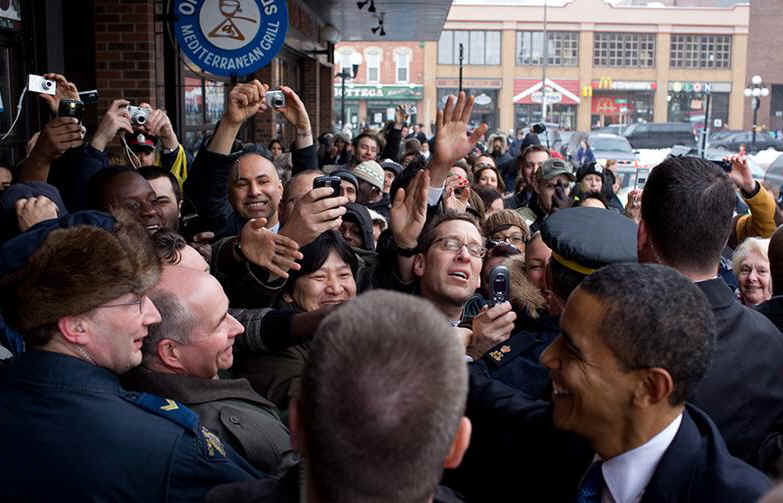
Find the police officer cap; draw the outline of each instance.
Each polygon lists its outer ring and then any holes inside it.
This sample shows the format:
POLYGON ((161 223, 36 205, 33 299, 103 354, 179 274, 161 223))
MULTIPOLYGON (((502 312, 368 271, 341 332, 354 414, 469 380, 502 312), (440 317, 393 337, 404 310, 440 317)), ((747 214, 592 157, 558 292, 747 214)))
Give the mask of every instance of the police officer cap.
POLYGON ((588 207, 579 207, 559 210, 546 219, 541 227, 542 239, 552 251, 552 259, 569 269, 582 274, 587 275, 608 264, 617 263, 637 262, 637 226, 631 219, 608 210, 588 207))

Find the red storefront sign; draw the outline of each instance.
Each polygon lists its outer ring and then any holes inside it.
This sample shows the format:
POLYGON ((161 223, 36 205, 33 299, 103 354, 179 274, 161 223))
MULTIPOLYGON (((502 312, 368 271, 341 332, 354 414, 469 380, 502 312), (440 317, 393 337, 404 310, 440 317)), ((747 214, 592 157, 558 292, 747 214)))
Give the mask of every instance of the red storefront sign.
POLYGON ((591 100, 591 114, 596 115, 605 115, 612 116, 629 113, 633 113, 633 102, 626 96, 600 95, 594 94, 591 100))
MULTIPOLYGON (((580 100, 579 95, 579 80, 554 80, 546 79, 546 102, 552 104, 552 103, 568 105, 574 105, 579 104, 580 100)), ((514 96, 513 100, 514 104, 541 104, 544 98, 544 93, 542 90, 542 83, 540 79, 515 79, 514 84, 514 96)))

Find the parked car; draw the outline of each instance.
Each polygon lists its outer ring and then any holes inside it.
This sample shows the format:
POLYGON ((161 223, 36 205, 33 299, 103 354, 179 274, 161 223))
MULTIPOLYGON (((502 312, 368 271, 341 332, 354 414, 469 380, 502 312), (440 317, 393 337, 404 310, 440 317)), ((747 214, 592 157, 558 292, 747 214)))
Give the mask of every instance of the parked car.
POLYGON ((655 149, 670 148, 675 145, 681 145, 690 146, 695 145, 695 140, 692 129, 692 124, 685 122, 681 123, 636 123, 629 126, 623 131, 623 135, 629 142, 634 149, 655 149))
POLYGON ((617 160, 619 169, 632 168, 637 157, 627 139, 619 135, 600 133, 576 133, 570 137, 566 157, 572 164, 576 164, 576 153, 582 140, 586 138, 597 162, 603 165, 607 160, 612 159, 617 160))
POLYGON ((621 124, 612 124, 607 126, 599 128, 594 129, 590 132, 595 134, 601 133, 618 135, 622 135, 624 130, 630 126, 626 124, 625 125, 621 124))
POLYGON ((777 150, 783 150, 783 143, 770 136, 768 133, 756 133, 755 147, 752 141, 752 131, 732 131, 717 137, 711 136, 709 146, 715 148, 722 148, 735 153, 739 151, 740 145, 744 144, 746 148, 746 152, 755 154, 762 150, 769 148, 773 148, 777 150))

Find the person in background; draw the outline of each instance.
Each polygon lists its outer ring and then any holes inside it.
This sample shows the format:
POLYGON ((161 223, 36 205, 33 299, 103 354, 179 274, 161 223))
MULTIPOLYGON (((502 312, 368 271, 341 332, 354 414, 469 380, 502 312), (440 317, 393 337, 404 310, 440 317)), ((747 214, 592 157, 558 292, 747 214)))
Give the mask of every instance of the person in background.
POLYGON ((13 180, 13 175, 11 171, 8 167, 4 166, 0 166, 0 191, 7 189, 11 184, 13 180))
POLYGON ((498 191, 486 186, 477 186, 471 189, 483 202, 485 209, 485 219, 495 213, 503 210, 504 208, 502 195, 498 191))
POLYGON ((586 138, 584 138, 580 141, 580 145, 577 150, 576 157, 578 166, 581 166, 587 163, 595 163, 595 157, 586 138))
POLYGON ((502 178, 497 170, 494 166, 482 165, 474 172, 473 180, 475 185, 484 186, 497 190, 500 194, 505 193, 506 188, 502 178))
POLYGON ((772 295, 772 285, 768 252, 770 240, 750 237, 741 243, 732 256, 732 268, 738 279, 738 297, 741 303, 748 306, 756 306, 770 299, 772 295))
POLYGON ((279 156, 283 154, 283 149, 282 144, 278 139, 274 139, 270 141, 267 148, 272 156, 272 161, 276 160, 279 156))

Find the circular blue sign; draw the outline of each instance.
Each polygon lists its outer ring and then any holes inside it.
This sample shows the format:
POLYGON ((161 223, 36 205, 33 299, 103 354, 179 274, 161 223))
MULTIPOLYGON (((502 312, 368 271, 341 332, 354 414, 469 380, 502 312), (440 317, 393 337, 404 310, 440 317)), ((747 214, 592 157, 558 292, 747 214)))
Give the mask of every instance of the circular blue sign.
POLYGON ((286 0, 174 0, 171 7, 172 29, 180 49, 190 60, 204 71, 221 76, 243 76, 253 73, 268 64, 281 49, 285 40, 288 23, 286 0))

